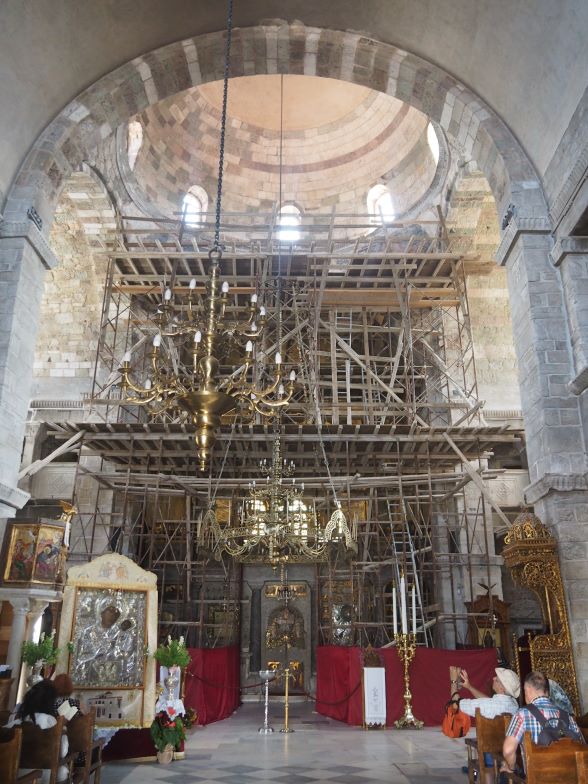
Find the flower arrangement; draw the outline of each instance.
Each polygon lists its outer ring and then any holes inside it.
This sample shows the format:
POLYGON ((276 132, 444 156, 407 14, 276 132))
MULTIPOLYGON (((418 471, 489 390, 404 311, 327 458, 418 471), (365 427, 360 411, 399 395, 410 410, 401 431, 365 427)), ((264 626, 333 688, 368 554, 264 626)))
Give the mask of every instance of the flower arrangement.
POLYGON ((157 713, 150 727, 150 734, 155 746, 160 753, 164 751, 167 746, 172 746, 175 750, 186 737, 183 719, 171 706, 157 713))
POLYGON ((190 729, 197 724, 198 717, 196 711, 191 707, 186 707, 185 712, 182 718, 183 724, 186 729, 190 729))
POLYGON ((168 636, 166 644, 159 646, 156 650, 153 655, 160 665, 169 668, 176 666, 185 667, 190 663, 191 659, 187 648, 186 648, 183 636, 176 640, 168 636))
POLYGON ((24 663, 30 666, 34 666, 37 662, 42 661, 48 665, 52 665, 56 663, 60 651, 55 645, 55 629, 49 637, 42 633, 39 642, 25 641, 22 647, 22 659, 24 663))

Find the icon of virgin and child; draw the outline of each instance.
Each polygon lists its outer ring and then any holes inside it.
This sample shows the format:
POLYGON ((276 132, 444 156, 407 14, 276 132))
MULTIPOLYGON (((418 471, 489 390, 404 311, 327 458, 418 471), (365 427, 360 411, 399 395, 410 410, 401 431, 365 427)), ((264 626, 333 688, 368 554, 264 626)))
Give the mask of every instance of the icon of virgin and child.
POLYGON ((121 610, 115 603, 103 602, 99 607, 99 618, 80 630, 74 649, 71 675, 75 685, 86 686, 134 686, 142 684, 143 674, 143 651, 138 649, 139 643, 135 618, 127 617, 121 620, 121 610))

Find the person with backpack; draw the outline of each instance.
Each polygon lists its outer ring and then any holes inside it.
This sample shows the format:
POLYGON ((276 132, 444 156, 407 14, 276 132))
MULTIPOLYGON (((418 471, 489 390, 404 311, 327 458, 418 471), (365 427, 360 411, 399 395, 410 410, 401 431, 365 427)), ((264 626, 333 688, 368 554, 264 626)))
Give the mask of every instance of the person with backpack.
POLYGON ((557 706, 549 697, 549 681, 543 673, 535 671, 527 675, 524 682, 524 692, 526 704, 514 714, 508 727, 503 745, 503 754, 504 762, 501 768, 501 772, 507 773, 515 770, 517 750, 523 739, 525 732, 530 731, 533 743, 540 745, 548 745, 563 738, 570 738, 577 741, 584 742, 583 736, 574 718, 565 711, 557 706))

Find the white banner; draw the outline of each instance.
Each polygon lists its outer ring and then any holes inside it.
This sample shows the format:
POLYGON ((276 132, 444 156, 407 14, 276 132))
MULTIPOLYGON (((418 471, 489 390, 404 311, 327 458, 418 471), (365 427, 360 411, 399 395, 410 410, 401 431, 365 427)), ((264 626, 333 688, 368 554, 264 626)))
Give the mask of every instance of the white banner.
POLYGON ((386 698, 385 669, 382 667, 367 667, 363 669, 363 684, 364 726, 386 725, 386 698))

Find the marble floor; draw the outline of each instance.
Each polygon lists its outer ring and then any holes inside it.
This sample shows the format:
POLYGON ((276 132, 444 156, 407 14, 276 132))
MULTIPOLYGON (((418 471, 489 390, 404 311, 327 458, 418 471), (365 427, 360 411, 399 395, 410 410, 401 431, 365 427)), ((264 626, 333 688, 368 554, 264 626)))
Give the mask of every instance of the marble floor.
POLYGON ((261 704, 245 703, 231 718, 193 731, 186 744, 186 759, 163 766, 156 763, 110 763, 103 769, 102 784, 148 784, 154 782, 213 784, 246 784, 256 782, 282 782, 292 784, 307 782, 331 782, 362 784, 373 782, 393 784, 467 784, 467 777, 460 771, 466 757, 463 740, 452 740, 445 737, 438 728, 399 731, 393 730, 368 732, 339 723, 314 713, 312 704, 294 704, 291 709, 291 727, 296 731, 288 735, 280 734, 282 704, 271 704, 270 723, 277 729, 274 734, 263 736, 256 731, 263 721, 263 708, 261 704))

